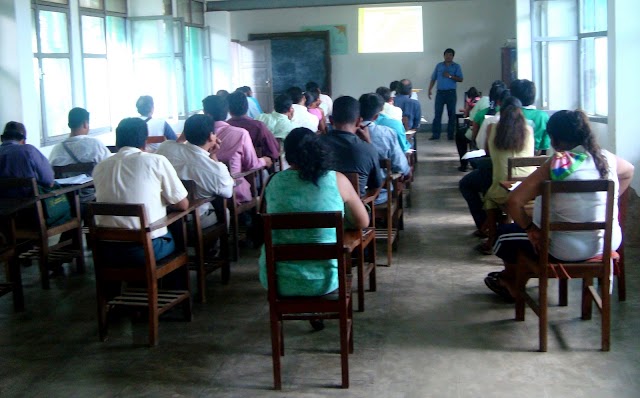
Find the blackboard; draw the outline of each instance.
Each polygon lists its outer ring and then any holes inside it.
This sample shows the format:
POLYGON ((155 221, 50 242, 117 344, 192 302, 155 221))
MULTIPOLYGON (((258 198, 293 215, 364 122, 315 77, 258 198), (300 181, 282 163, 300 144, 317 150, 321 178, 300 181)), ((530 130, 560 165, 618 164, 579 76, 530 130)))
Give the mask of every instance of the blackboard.
POLYGON ((329 31, 319 32, 300 32, 269 34, 249 34, 249 40, 271 40, 272 84, 274 96, 285 92, 289 87, 297 86, 304 90, 305 84, 310 81, 318 83, 324 92, 331 93, 331 69, 329 39, 329 31))

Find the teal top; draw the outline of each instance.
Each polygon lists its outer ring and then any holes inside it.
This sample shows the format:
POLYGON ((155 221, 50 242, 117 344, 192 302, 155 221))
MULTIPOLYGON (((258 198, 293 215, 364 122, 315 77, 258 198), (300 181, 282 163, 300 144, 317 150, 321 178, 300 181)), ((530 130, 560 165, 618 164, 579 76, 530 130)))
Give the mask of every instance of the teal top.
POLYGON ((535 143, 535 150, 546 150, 550 148, 550 138, 546 130, 548 119, 549 121, 549 115, 542 110, 530 108, 522 108, 525 119, 532 121, 534 133, 535 143))
MULTIPOLYGON (((336 171, 329 171, 318 180, 318 187, 311 182, 300 180, 297 170, 290 169, 274 174, 266 188, 265 195, 267 203, 267 213, 331 211, 344 211, 344 203, 338 189, 336 171)), ((285 296, 317 296, 326 294, 338 288, 337 260, 314 260, 294 262, 277 262, 276 267, 279 294, 285 296)), ((320 229, 290 230, 273 231, 273 243, 331 243, 336 241, 336 229, 322 228, 320 229)), ((264 245, 259 260, 259 277, 262 284, 267 289, 266 262, 264 245)))

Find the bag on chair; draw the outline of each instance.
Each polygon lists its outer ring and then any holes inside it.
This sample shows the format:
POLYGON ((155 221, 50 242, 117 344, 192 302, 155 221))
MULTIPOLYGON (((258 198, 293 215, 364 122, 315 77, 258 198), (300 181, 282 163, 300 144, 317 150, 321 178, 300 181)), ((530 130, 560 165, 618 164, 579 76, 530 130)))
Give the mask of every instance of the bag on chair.
MULTIPOLYGON (((71 220, 71 208, 66 194, 55 196, 48 198, 43 201, 43 209, 45 221, 48 227, 59 225, 71 220)), ((61 188, 61 187, 57 182, 51 187, 45 187, 39 186, 38 189, 41 195, 46 194, 61 188)))

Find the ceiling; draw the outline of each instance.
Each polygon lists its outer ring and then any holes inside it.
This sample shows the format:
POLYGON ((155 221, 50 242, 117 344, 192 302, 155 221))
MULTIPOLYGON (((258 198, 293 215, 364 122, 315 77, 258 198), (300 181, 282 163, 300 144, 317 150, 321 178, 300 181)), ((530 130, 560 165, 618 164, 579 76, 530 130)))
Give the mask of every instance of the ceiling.
POLYGON ((421 3, 427 1, 445 1, 443 0, 400 1, 388 0, 207 0, 207 11, 229 11, 250 10, 265 9, 288 8, 318 7, 321 6, 332 6, 372 4, 409 3, 421 3))

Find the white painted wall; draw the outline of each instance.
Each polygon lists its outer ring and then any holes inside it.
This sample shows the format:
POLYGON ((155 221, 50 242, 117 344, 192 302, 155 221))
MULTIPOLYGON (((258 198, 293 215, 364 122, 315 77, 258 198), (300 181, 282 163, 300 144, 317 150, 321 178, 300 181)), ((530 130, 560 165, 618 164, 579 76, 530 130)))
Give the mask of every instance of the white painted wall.
POLYGON ((462 106, 463 93, 472 85, 487 94, 492 81, 501 77, 500 61, 500 49, 507 39, 516 37, 515 8, 514 0, 478 0, 429 2, 416 3, 423 6, 424 42, 424 53, 357 54, 358 6, 344 6, 231 12, 231 39, 246 41, 249 33, 299 32, 304 25, 347 24, 349 54, 332 56, 332 96, 348 95, 357 97, 363 93, 373 91, 380 86, 387 86, 391 81, 406 78, 412 79, 414 88, 421 88, 425 90, 419 96, 424 114, 429 121, 433 118, 434 101, 428 100, 426 91, 435 64, 443 60, 443 51, 450 46, 456 51, 455 61, 461 64, 465 79, 458 87, 458 107, 462 106))

